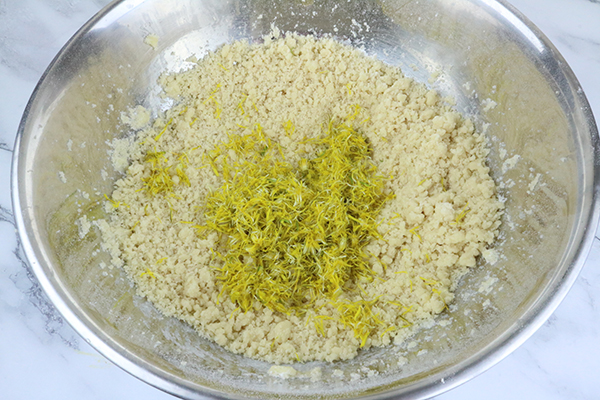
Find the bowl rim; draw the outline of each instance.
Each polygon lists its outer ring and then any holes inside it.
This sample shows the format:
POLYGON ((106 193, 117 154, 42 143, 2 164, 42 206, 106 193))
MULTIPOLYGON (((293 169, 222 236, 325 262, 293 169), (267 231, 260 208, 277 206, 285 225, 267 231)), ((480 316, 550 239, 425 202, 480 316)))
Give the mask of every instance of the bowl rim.
MULTIPOLYGON (((590 137, 594 158, 591 170, 592 194, 583 197, 589 203, 584 205, 580 220, 584 220, 579 229, 581 240, 576 243, 571 243, 573 256, 571 264, 542 292, 533 305, 520 319, 518 324, 505 331, 483 349, 450 368, 402 388, 387 388, 382 392, 367 395, 356 393, 366 399, 382 399, 402 394, 414 398, 426 398, 441 394, 464 383, 491 368, 515 350, 537 331, 556 309, 572 287, 584 265, 592 245, 600 216, 600 143, 597 126, 589 103, 575 75, 561 54, 545 35, 527 18, 506 0, 480 0, 482 4, 498 12, 509 20, 512 25, 521 31, 526 29, 551 53, 559 71, 566 79, 565 86, 569 88, 576 103, 580 104, 590 137)), ((28 117, 39 108, 38 96, 43 91, 48 76, 74 45, 100 21, 108 17, 116 20, 144 0, 115 0, 99 11, 76 32, 61 49, 41 76, 26 106, 17 131, 11 167, 11 197, 18 236, 30 267, 49 299, 72 328, 89 344, 110 361, 133 376, 163 391, 183 398, 200 399, 207 395, 216 398, 226 398, 244 399, 248 397, 223 392, 184 380, 148 363, 113 340, 78 307, 72 297, 61 288, 53 273, 46 273, 51 270, 37 255, 39 245, 30 231, 31 223, 24 212, 27 207, 25 199, 21 194, 24 190, 22 181, 25 173, 20 166, 23 139, 30 133, 28 117)))

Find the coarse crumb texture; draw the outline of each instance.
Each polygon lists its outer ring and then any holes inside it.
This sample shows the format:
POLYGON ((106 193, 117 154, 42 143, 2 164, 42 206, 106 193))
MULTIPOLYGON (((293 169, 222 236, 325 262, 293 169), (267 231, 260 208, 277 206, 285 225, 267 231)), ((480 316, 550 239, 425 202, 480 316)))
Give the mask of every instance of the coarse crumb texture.
POLYGON ((420 325, 442 312, 453 298, 457 280, 476 264, 476 257, 493 244, 503 210, 485 162, 487 152, 484 137, 474 131, 473 124, 442 102, 436 92, 405 77, 401 71, 333 40, 289 34, 281 38, 277 33, 260 44, 234 42, 203 58, 189 71, 160 77, 166 96, 177 99, 177 105, 137 134, 135 141, 126 141, 129 166, 105 205, 110 217, 99 222, 106 250, 111 254, 113 264, 126 270, 141 296, 147 296, 166 316, 174 316, 194 326, 199 333, 235 353, 275 363, 318 360, 334 361, 353 358, 360 349, 403 342, 420 325), (227 244, 216 232, 200 235, 195 227, 204 224, 203 207, 209 194, 220 189, 222 172, 206 164, 207 155, 235 135, 248 135, 259 127, 266 138, 279 144, 286 160, 295 166, 305 157, 315 157, 318 150, 309 139, 321 137, 328 120, 348 121, 364 136, 372 149, 371 157, 385 181, 386 190, 395 195, 379 213, 377 229, 382 238, 372 238, 366 249, 375 278, 363 285, 363 291, 348 292, 340 297, 349 302, 367 300, 377 322, 362 341, 340 316, 340 309, 323 299, 316 311, 304 313, 274 311, 257 301, 245 313, 223 292, 218 269, 223 264, 214 254, 227 252, 227 244))

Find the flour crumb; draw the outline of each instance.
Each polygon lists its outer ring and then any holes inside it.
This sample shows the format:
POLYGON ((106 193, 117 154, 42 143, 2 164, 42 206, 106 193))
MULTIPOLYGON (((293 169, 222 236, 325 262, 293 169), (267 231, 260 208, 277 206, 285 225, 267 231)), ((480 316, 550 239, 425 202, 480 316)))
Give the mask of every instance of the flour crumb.
POLYGON ((113 167, 116 171, 121 172, 125 171, 129 165, 129 160, 131 148, 131 141, 128 137, 123 139, 115 139, 108 144, 113 148, 110 152, 111 159, 113 167))
POLYGON ((74 140, 70 139, 67 142, 67 149, 68 151, 72 151, 73 141, 74 140))
POLYGON ((492 125, 489 123, 483 123, 482 126, 482 133, 485 134, 487 133, 489 128, 492 125))
POLYGON ((82 239, 89 233, 91 226, 91 224, 86 215, 83 215, 82 217, 75 221, 78 227, 78 230, 79 238, 82 239))
POLYGON ((63 183, 67 183, 67 179, 65 173, 62 171, 58 171, 58 176, 61 182, 63 183))
POLYGON ((148 34, 144 39, 144 43, 148 45, 154 49, 155 50, 157 50, 158 46, 158 41, 159 39, 157 35, 153 34, 148 34))
POLYGON ((504 160, 505 159, 507 155, 507 151, 504 147, 500 147, 498 151, 498 152, 500 159, 504 160))
POLYGON ((492 291, 493 287, 493 286, 498 280, 498 278, 494 277, 490 277, 479 286, 478 292, 484 294, 488 294, 492 291))
POLYGON ((342 370, 338 369, 334 369, 332 373, 332 375, 336 377, 341 378, 344 376, 344 372, 342 370))
POLYGON ((80 191, 78 191, 81 196, 82 197, 87 200, 91 199, 90 198, 90 196, 88 192, 79 190, 80 191))
POLYGON ((529 186, 529 191, 534 191, 538 184, 542 175, 539 173, 537 173, 534 179, 529 183, 528 188, 529 186))
POLYGON ((292 367, 288 366, 284 366, 274 365, 268 370, 268 374, 271 376, 283 379, 286 379, 295 377, 298 375, 298 371, 292 367))
POLYGON ((121 121, 125 124, 129 126, 134 130, 138 130, 141 129, 147 125, 150 119, 150 112, 144 107, 140 105, 132 108, 128 108, 127 112, 121 112, 121 121))
POLYGON ((312 369, 308 372, 308 376, 309 375, 311 381, 314 382, 320 381, 322 377, 322 370, 320 367, 316 367, 312 369))
POLYGON ((520 159, 520 155, 514 155, 513 157, 506 159, 502 165, 502 173, 505 173, 516 166, 516 165, 520 159))
POLYGON ((497 103, 489 98, 482 100, 483 111, 487 112, 493 109, 497 106, 497 103))
POLYGON ((432 73, 431 74, 428 80, 428 83, 432 84, 436 81, 437 81, 441 74, 441 71, 439 70, 437 70, 432 73))
POLYGON ((485 260, 491 265, 494 265, 499 259, 499 254, 497 250, 493 249, 486 249, 482 250, 482 255, 485 260))

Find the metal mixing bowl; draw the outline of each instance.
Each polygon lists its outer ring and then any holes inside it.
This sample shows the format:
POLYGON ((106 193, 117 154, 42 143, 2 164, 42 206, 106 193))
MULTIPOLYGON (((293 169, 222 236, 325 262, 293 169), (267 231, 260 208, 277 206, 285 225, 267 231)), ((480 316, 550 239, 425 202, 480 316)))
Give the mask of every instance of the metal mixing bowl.
POLYGON ((236 398, 380 398, 405 395, 415 399, 439 394, 486 370, 524 342, 550 315, 572 285, 589 251, 598 219, 598 134, 588 102, 571 70, 549 41, 505 1, 483 0, 279 1, 255 0, 117 0, 88 22, 68 43, 45 72, 26 109, 19 130, 13 167, 13 202, 19 230, 29 261, 45 291, 68 322, 93 346, 120 367, 152 385, 182 397, 199 398, 204 394, 236 398), (298 378, 284 381, 268 375, 269 364, 236 356, 197 336, 192 329, 176 320, 161 316, 151 304, 136 295, 121 270, 102 268, 109 258, 99 249, 100 239, 95 228, 81 240, 75 222, 83 213, 92 219, 102 217, 101 196, 110 192, 118 174, 111 171, 107 141, 128 134, 119 120, 120 111, 139 103, 157 113, 169 106, 156 82, 160 73, 189 67, 188 56, 201 56, 227 42, 243 38, 256 41, 269 32, 274 22, 280 30, 335 36, 388 63, 402 67, 405 73, 456 99, 456 109, 473 117, 479 129, 486 129, 491 145, 490 166, 506 200, 507 211, 498 248, 502 257, 493 265, 483 261, 461 282, 454 306, 439 319, 445 321, 415 335, 415 347, 391 346, 361 352, 355 360, 333 363, 309 363, 296 366, 302 373, 321 366, 321 379, 298 378), (148 33, 160 37, 156 50, 143 42, 148 33), (506 171, 505 157, 521 156, 515 167, 506 171), (344 371, 342 378, 332 371, 344 371))

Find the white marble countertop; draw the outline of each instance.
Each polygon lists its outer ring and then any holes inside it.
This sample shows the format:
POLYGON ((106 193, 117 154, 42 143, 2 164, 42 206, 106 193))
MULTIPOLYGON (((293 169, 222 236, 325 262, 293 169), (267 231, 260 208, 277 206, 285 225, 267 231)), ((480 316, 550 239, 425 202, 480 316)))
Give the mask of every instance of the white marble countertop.
MULTIPOLYGON (((134 399, 154 400, 175 398, 136 379, 104 359, 71 329, 48 301, 26 264, 16 236, 12 213, 9 178, 13 145, 20 118, 36 83, 53 57, 78 28, 109 1, 105 0, 0 0, 0 394, 3 399, 134 399)), ((556 400, 600 399, 597 391, 600 366, 600 249, 599 232, 582 273, 564 301, 542 328, 517 350, 497 365, 469 382, 436 398, 440 400, 499 399, 556 400)), ((546 34, 564 56, 579 79, 597 117, 600 113, 600 0, 512 0, 511 2, 546 34)))

